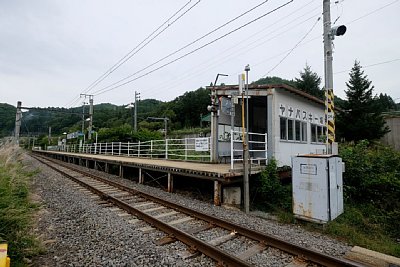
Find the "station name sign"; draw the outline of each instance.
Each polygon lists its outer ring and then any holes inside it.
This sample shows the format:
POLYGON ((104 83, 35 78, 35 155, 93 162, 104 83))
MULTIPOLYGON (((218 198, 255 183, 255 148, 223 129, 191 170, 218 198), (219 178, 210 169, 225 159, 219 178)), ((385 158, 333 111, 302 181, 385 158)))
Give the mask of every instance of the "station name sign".
POLYGON ((325 125, 325 115, 315 114, 302 109, 286 105, 281 103, 279 106, 279 115, 282 117, 290 118, 304 121, 308 121, 315 124, 325 125))

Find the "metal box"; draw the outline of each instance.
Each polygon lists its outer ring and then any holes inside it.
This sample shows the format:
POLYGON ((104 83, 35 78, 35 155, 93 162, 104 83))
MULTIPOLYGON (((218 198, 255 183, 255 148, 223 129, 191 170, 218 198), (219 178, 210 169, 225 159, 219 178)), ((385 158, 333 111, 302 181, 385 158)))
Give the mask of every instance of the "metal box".
POLYGON ((295 217, 306 220, 321 223, 325 223, 334 219, 343 213, 343 181, 342 177, 343 169, 343 163, 341 158, 336 155, 300 155, 292 158, 293 212, 295 217))

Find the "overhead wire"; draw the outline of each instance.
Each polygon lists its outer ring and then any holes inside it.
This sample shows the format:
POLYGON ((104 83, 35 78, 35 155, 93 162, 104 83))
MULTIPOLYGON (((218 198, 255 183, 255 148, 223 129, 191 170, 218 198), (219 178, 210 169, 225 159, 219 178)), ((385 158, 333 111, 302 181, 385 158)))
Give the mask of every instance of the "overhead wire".
MULTIPOLYGON (((290 0, 268 12, 244 24, 213 40, 193 50, 160 66, 141 75, 133 79, 127 81, 121 84, 117 84, 123 81, 127 79, 127 77, 121 80, 114 84, 95 92, 97 96, 98 95, 115 89, 139 79, 152 73, 171 64, 188 56, 214 43, 239 30, 257 21, 266 16, 271 14, 293 2, 295 0, 290 0)), ((143 71, 147 69, 150 65, 146 67, 135 73, 136 74, 143 71)), ((135 74, 128 76, 131 77, 135 74)))
POLYGON ((371 11, 371 12, 368 13, 353 20, 349 22, 346 23, 349 24, 350 24, 362 19, 379 11, 396 3, 397 2, 399 2, 399 0, 394 0, 396 1, 393 1, 383 6, 371 11))
MULTIPOLYGON (((130 52, 131 54, 121 61, 113 66, 111 70, 109 70, 109 73, 100 80, 93 85, 89 90, 89 91, 95 87, 102 81, 107 77, 130 59, 139 52, 152 41, 165 31, 166 29, 172 25, 181 18, 198 4, 199 4, 201 0, 198 0, 197 2, 171 22, 162 30, 146 42, 139 48, 134 52, 133 51, 139 46, 143 43, 143 41, 130 52)), ((179 12, 178 10, 171 18, 177 13, 179 12)), ((150 37, 154 32, 149 36, 150 37)), ((148 37, 144 40, 145 41, 148 37)))
POLYGON ((293 47, 279 62, 264 75, 262 76, 264 77, 268 76, 271 72, 277 68, 290 54, 295 50, 306 37, 310 34, 317 24, 321 19, 321 17, 320 16, 317 20, 309 30, 293 47))
MULTIPOLYGON (((394 59, 386 61, 376 63, 363 66, 362 67, 363 69, 375 66, 382 65, 395 62, 398 61, 400 61, 400 58, 395 58, 397 59, 394 59)), ((334 75, 343 73, 347 73, 352 70, 351 69, 345 70, 344 70, 332 73, 334 74, 334 75)))
POLYGON ((128 79, 145 70, 155 65, 176 54, 207 37, 235 21, 251 12, 265 4, 270 0, 266 0, 244 12, 230 20, 217 27, 198 38, 191 42, 176 50, 156 61, 142 69, 116 82, 95 92, 96 93, 97 93, 102 90, 109 88, 123 81, 128 79))
MULTIPOLYGON (((271 37, 270 36, 272 33, 276 32, 289 25, 295 22, 300 18, 302 18, 307 14, 315 10, 315 8, 306 13, 299 16, 285 24, 276 29, 266 33, 263 37, 259 38, 258 39, 247 44, 243 42, 256 35, 254 34, 245 38, 229 48, 225 49, 220 55, 224 54, 235 48, 239 45, 243 46, 220 59, 214 59, 214 62, 207 60, 198 65, 197 67, 207 65, 206 67, 199 70, 192 71, 192 72, 180 77, 178 81, 178 85, 181 80, 186 80, 194 75, 201 74, 207 71, 211 68, 215 67, 230 60, 235 56, 236 57, 242 55, 251 51, 267 42, 271 41, 303 24, 311 19, 315 18, 319 13, 298 23, 294 26, 271 37), (250 46, 257 43, 266 37, 270 37, 266 40, 251 47, 250 46)), ((177 83, 173 84, 168 86, 169 87, 162 86, 162 90, 167 90, 174 87, 177 83)), ((156 88, 160 88, 161 84, 153 87, 154 89, 149 90, 155 95, 154 93, 158 91, 156 88)), ((276 21, 265 28, 258 32, 260 32, 272 26, 277 24, 282 21, 276 21)), ((284 17, 287 18, 297 12, 293 12, 284 17)), ((297 9, 296 11, 301 10, 297 9)))
MULTIPOLYGON (((373 10, 372 11, 353 20, 346 23, 344 23, 348 25, 353 23, 357 21, 365 18, 399 1, 400 0, 395 0, 397 1, 393 1, 383 6, 373 10)), ((292 49, 288 49, 277 54, 252 65, 255 66, 257 66, 261 64, 269 61, 273 59, 290 51, 292 49)), ((314 37, 308 41, 301 44, 298 45, 301 46, 307 44, 316 40, 320 38, 320 36, 316 36, 314 37)), ((340 14, 336 20, 337 21, 341 16, 340 14)), ((337 2, 341 3, 344 1, 339 1, 337 2)), ((342 14, 343 12, 343 6, 341 12, 342 14)), ((197 72, 193 74, 197 74, 200 72, 197 72)), ((250 49, 246 49, 248 50, 252 50, 251 47, 250 49)), ((162 88, 165 90, 165 87, 162 88)), ((208 60, 206 63, 209 62, 208 60)), ((237 71, 240 72, 240 71, 241 70, 237 71)))
MULTIPOLYGON (((369 12, 346 23, 344 24, 348 25, 365 18, 383 9, 388 7, 393 4, 399 1, 400 0, 397 0, 393 1, 369 12)), ((253 64, 253 66, 255 66, 270 60, 278 56, 276 55, 272 57, 271 57, 256 64, 253 64)), ((317 36, 304 43, 303 44, 303 45, 311 42, 320 38, 321 37, 317 36)), ((287 50, 282 52, 279 54, 284 54, 284 53, 289 51, 291 50, 287 50)), ((388 63, 393 62, 391 61, 387 62, 382 62, 384 63, 388 63)), ((394 60, 393 61, 398 61, 396 60, 398 59, 394 60)), ((342 0, 341 2, 343 2, 342 0)), ((343 72, 345 72, 344 70, 343 72)))
MULTIPOLYGON (((387 4, 368 13, 353 20, 346 23, 346 24, 350 24, 365 18, 385 8, 394 4, 400 0, 396 0, 387 4)), ((265 62, 277 57, 291 50, 290 48, 290 50, 286 50, 274 56, 270 57, 263 61, 256 64, 254 65, 258 65, 265 62)), ((375 64, 371 64, 373 65, 372 66, 390 63, 396 61, 400 60, 400 59, 394 59, 396 60, 392 60, 379 63, 375 64)), ((311 42, 316 40, 320 38, 321 37, 317 36, 302 44, 298 44, 300 45, 304 45, 311 42)), ((338 74, 347 71, 340 71, 342 72, 337 72, 333 74, 338 74)), ((370 67, 371 65, 367 65, 369 66, 364 66, 366 67, 370 67)))
MULTIPOLYGON (((199 0, 193 5, 183 13, 174 20, 170 22, 172 18, 173 18, 178 14, 192 2, 192 0, 190 0, 175 12, 166 20, 152 32, 144 39, 132 49, 120 59, 110 68, 93 82, 82 92, 85 93, 89 92, 93 88, 97 85, 123 64, 131 58, 141 50, 162 33, 178 20, 184 16, 188 12, 196 6, 202 0, 199 0), (154 36, 153 35, 167 24, 168 25, 154 36), (151 39, 148 41, 146 40, 151 39), (140 45, 145 44, 142 46, 140 45)), ((75 102, 79 100, 79 97, 77 97, 77 100, 72 100, 71 102, 75 101, 75 102)))

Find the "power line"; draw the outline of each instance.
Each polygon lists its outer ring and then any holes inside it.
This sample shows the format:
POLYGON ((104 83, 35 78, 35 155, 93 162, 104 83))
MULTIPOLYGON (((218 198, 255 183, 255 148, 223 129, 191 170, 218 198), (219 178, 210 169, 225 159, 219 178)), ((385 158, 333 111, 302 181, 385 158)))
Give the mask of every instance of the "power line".
MULTIPOLYGON (((116 70, 122 65, 130 59, 136 54, 139 52, 152 41, 156 38, 177 21, 181 18, 198 4, 199 4, 201 0, 198 0, 197 2, 188 9, 182 14, 177 17, 176 19, 171 22, 162 30, 145 43, 143 42, 145 41, 160 28, 161 28, 161 26, 151 34, 145 39, 137 46, 133 49, 123 58, 112 67, 105 76, 98 81, 86 91, 89 91, 95 87, 112 73, 116 70), (137 48, 138 48, 133 54, 132 52, 137 48), (142 44, 143 44, 139 49, 138 47, 142 44)), ((182 8, 178 11, 172 16, 166 21, 168 21, 184 8, 182 8)), ((163 25, 166 23, 165 21, 163 25)), ((191 0, 188 2, 189 3, 191 0)))
MULTIPOLYGON (((350 24, 355 21, 357 21, 366 17, 398 1, 398 0, 389 4, 374 10, 351 21, 345 24, 350 24)), ((288 49, 288 50, 283 51, 259 62, 255 64, 251 64, 254 66, 257 66, 280 56, 290 51, 292 49, 288 49)), ((207 68, 203 69, 199 71, 192 72, 191 74, 185 76, 184 80, 186 80, 195 75, 200 73, 200 74, 205 72, 206 71, 210 68, 210 65, 207 65, 207 68)), ((262 43, 260 43, 262 44, 275 38, 282 34, 291 30, 298 25, 297 25, 285 31, 280 33, 262 43)), ((320 36, 316 36, 306 42, 301 43, 299 46, 302 46, 314 41, 320 38, 320 36)), ((259 46, 260 44, 258 45, 249 49, 247 44, 245 53, 259 46)), ((220 65, 225 62, 226 62, 231 59, 229 59, 217 64, 212 64, 212 66, 216 66, 220 65)), ((224 50, 223 54, 227 51, 228 51, 237 46, 236 44, 232 47, 224 50)), ((209 64, 211 64, 210 63, 209 59, 200 65, 209 64)), ((314 1, 311 1, 301 8, 296 10, 297 11, 303 8, 308 5, 314 1)), ((164 90, 175 87, 172 85, 166 88, 164 86, 163 89, 164 90)), ((183 79, 179 79, 180 80, 175 81, 175 85, 183 83, 178 81, 181 80, 183 79)), ((293 12, 284 17, 286 18, 296 12, 293 12)), ((298 23, 301 24, 309 20, 310 19, 308 19, 298 23)), ((253 36, 257 34, 257 33, 252 35, 248 38, 246 38, 246 40, 253 36)), ((282 26, 283 27, 289 24, 290 24, 290 22, 282 26)), ((238 73, 236 71, 235 73, 231 73, 230 76, 236 73, 238 73)), ((244 54, 242 53, 240 54, 236 54, 234 55, 239 55, 244 54)), ((275 23, 271 25, 269 25, 269 27, 275 24, 277 24, 275 23)), ((297 20, 297 18, 292 20, 293 21, 297 20)), ((229 54, 233 56, 234 53, 229 54)), ((239 44, 243 42, 241 41, 240 40, 239 44)), ((248 44, 250 45, 254 43, 255 42, 248 44)), ((153 93, 154 94, 154 90, 151 90, 153 93)), ((157 89, 157 86, 153 87, 157 89)), ((262 31, 262 30, 258 32, 258 33, 262 31)), ((269 34, 272 33, 271 31, 269 34)), ((345 72, 347 71, 342 71, 345 72)))
MULTIPOLYGON (((285 24, 281 26, 277 29, 269 32, 262 37, 248 44, 242 44, 247 40, 255 35, 254 34, 240 41, 233 46, 224 50, 223 54, 236 47, 240 45, 244 46, 235 51, 225 56, 221 59, 215 60, 214 58, 214 62, 210 62, 210 60, 207 60, 197 66, 198 67, 207 64, 206 68, 202 68, 201 70, 195 71, 180 77, 174 84, 166 88, 164 84, 162 90, 166 90, 170 88, 173 88, 176 84, 180 84, 179 80, 186 80, 195 75, 199 73, 203 73, 213 67, 218 66, 227 61, 231 60, 233 55, 236 57, 246 53, 272 40, 277 38, 283 34, 288 32, 292 30, 306 22, 316 17, 318 15, 315 15, 302 21, 298 23, 294 26, 269 38, 266 40, 252 47, 249 46, 252 45, 263 39, 265 37, 269 37, 273 33, 282 28, 289 25, 308 14, 315 9, 309 11, 305 14, 299 16, 285 24), (244 50, 242 49, 247 48, 244 50)), ((149 90, 154 94, 158 90, 155 88, 160 88, 161 84, 154 87, 154 91, 153 89, 149 90)), ((269 59, 269 60, 283 54, 290 50, 287 50, 269 59)), ((273 23, 266 28, 268 28, 280 22, 280 21, 273 23)), ((293 12, 288 15, 284 17, 286 18, 296 12, 293 12)), ((233 76, 233 73, 229 74, 233 76)), ((295 10, 297 11, 302 8, 295 10)), ((259 65, 259 63, 255 65, 259 65)), ((316 7, 319 8, 320 6, 316 7)))
MULTIPOLYGON (((84 93, 89 91, 98 84, 102 81, 123 64, 136 54, 162 33, 183 16, 198 4, 202 0, 199 0, 182 14, 172 22, 168 22, 192 2, 192 0, 190 0, 180 8, 171 16, 166 20, 158 27, 143 40, 126 54, 104 73, 88 86, 83 92, 84 93), (167 24, 167 26, 156 35, 154 37, 153 35, 167 24), (150 38, 151 38, 146 44, 145 42, 150 38), (143 43, 144 45, 140 47, 143 43), (136 51, 134 50, 139 49, 136 51)), ((75 102, 76 103, 75 97, 70 103, 75 102)), ((76 98, 79 100, 79 97, 76 98)))
POLYGON ((350 24, 362 19, 379 11, 385 8, 390 6, 399 1, 400 0, 396 0, 394 1, 389 3, 368 13, 353 20, 345 24, 350 24))
POLYGON ((128 79, 145 70, 151 67, 172 56, 176 54, 194 44, 198 42, 208 36, 226 26, 242 17, 263 5, 267 3, 270 0, 266 0, 248 10, 232 19, 225 23, 212 30, 200 37, 182 47, 167 55, 153 63, 142 69, 118 81, 103 88, 93 93, 97 93, 108 88, 112 87, 117 84, 128 79))
MULTIPOLYGON (((390 60, 382 62, 371 64, 370 65, 362 66, 363 69, 370 67, 386 64, 396 62, 396 61, 400 61, 400 58, 398 58, 396 59, 390 60)), ((351 69, 349 69, 347 70, 340 71, 333 73, 335 74, 339 74, 351 71, 351 69)))
POLYGON ((118 85, 115 84, 117 84, 136 74, 145 70, 151 66, 155 64, 156 63, 154 63, 135 73, 111 85, 99 90, 93 93, 97 93, 96 95, 102 94, 120 87, 150 74, 175 62, 204 48, 210 45, 243 28, 259 20, 264 17, 273 13, 289 4, 295 0, 291 0, 287 2, 268 12, 246 23, 211 41, 185 54, 160 66, 141 75, 135 78, 118 85), (114 85, 117 85, 113 87, 110 87, 114 85))
MULTIPOLYGON (((369 16, 399 1, 400 0, 397 0, 390 3, 371 11, 366 14, 344 24, 350 24, 357 21, 369 16)), ((288 49, 268 58, 261 61, 255 64, 251 65, 256 66, 271 60, 292 50, 288 49)), ((293 28, 297 26, 297 25, 286 31, 280 33, 260 44, 254 47, 249 49, 247 44, 246 46, 247 50, 246 52, 255 48, 262 44, 275 38, 284 33, 293 29, 293 28)), ((320 36, 316 36, 304 43, 298 45, 301 46, 307 44, 316 40, 320 38, 320 36)), ((199 73, 203 73, 204 71, 209 69, 209 65, 205 70, 201 70, 197 72, 192 73, 189 77, 199 73)), ((398 59, 386 62, 378 63, 378 65, 383 64, 390 63, 394 61, 398 61, 396 60, 398 59)), ((215 66, 221 65, 222 63, 228 61, 226 60, 218 64, 212 64, 215 66)), ((346 71, 337 72, 333 74, 338 74, 340 73, 349 71, 350 70, 344 70, 346 71)), ((301 24, 304 22, 310 20, 308 19, 298 23, 301 24)), ((225 52, 231 49, 236 46, 236 45, 226 50, 225 51, 225 52)), ((308 2, 305 6, 309 5, 312 1, 308 2)), ((288 16, 292 15, 295 12, 291 12, 288 16)), ((211 62, 207 61, 205 63, 209 64, 211 62)), ((286 24, 281 27, 288 25, 290 22, 286 24)), ((297 10, 297 11, 305 7, 303 5, 303 7, 297 10)), ((172 89, 173 86, 168 87, 172 89)), ((291 20, 294 21, 298 18, 291 20)), ((254 43, 255 42, 248 44, 250 45, 254 43)), ((254 34, 249 37, 256 35, 254 34)), ((370 67, 368 66, 370 65, 366 66, 364 67, 370 67)), ((165 90, 165 86, 163 89, 165 90)), ((269 34, 272 33, 271 31, 269 34)), ((234 54, 233 52, 231 55, 234 54)), ((260 32, 263 30, 259 31, 260 32)))
POLYGON ((311 32, 315 27, 318 22, 321 19, 320 16, 310 29, 295 45, 279 62, 264 75, 262 76, 265 77, 279 66, 300 44, 311 32))

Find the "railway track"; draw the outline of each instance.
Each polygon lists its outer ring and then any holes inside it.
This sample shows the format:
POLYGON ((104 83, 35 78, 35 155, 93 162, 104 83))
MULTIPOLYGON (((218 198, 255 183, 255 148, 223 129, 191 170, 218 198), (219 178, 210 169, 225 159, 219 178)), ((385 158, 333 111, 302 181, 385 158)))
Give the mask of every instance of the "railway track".
POLYGON ((144 232, 150 231, 156 228, 166 233, 165 237, 154 242, 159 245, 180 241, 188 246, 188 252, 182 257, 191 257, 202 253, 213 259, 221 266, 254 266, 247 260, 271 246, 291 255, 304 262, 314 263, 324 266, 365 266, 359 263, 335 257, 296 245, 267 234, 246 228, 240 225, 228 222, 192 209, 178 205, 123 185, 84 171, 62 162, 47 158, 32 155, 37 160, 72 180, 89 191, 97 195, 103 200, 103 204, 111 204, 126 212, 124 216, 135 216, 128 221, 134 225, 144 221, 148 224, 140 229, 144 232), (240 253, 228 252, 218 247, 224 243, 236 238, 241 238, 252 244, 248 249, 240 253), (216 231, 221 235, 210 240, 205 240, 204 236, 207 231, 216 231))

